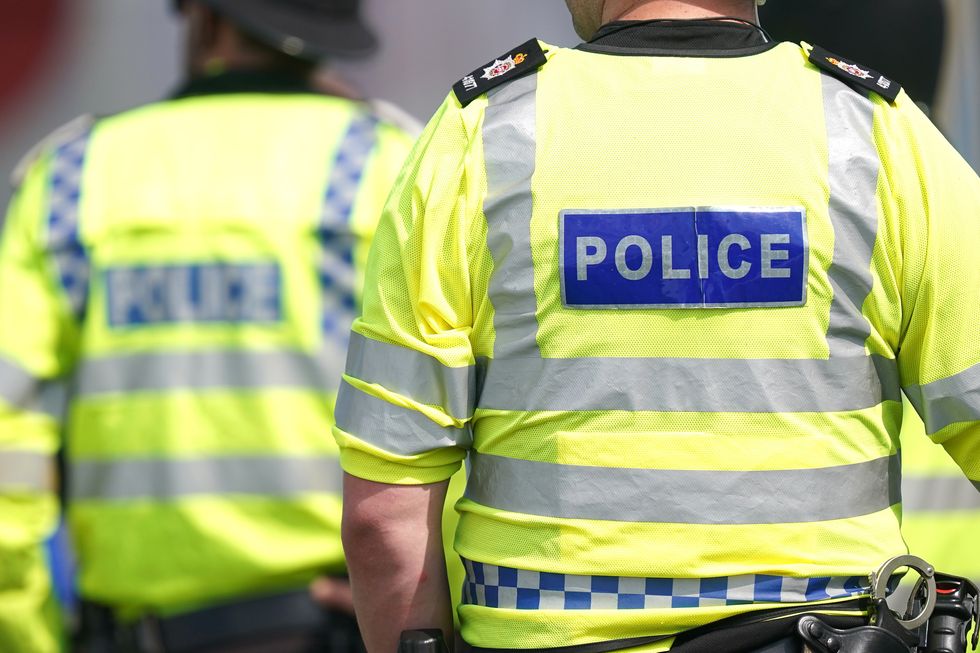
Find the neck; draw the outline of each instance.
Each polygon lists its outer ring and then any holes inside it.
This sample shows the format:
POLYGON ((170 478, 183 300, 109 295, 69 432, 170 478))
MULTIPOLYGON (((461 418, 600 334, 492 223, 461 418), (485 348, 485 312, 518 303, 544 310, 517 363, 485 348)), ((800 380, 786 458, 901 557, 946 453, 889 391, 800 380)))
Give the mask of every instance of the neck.
POLYGON ((609 0, 603 8, 602 24, 619 20, 686 19, 698 19, 728 17, 759 23, 755 5, 744 0, 609 0))

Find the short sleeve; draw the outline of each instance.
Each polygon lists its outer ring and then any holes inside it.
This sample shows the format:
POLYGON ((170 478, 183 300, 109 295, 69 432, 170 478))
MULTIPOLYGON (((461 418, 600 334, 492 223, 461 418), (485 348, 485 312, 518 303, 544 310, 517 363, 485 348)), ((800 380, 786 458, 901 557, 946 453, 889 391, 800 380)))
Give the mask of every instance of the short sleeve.
POLYGON ((471 424, 474 407, 476 368, 470 337, 474 321, 473 279, 473 248, 479 172, 470 163, 473 126, 468 126, 455 100, 449 97, 428 125, 397 181, 382 216, 369 257, 361 317, 354 323, 346 370, 337 402, 335 436, 342 450, 341 461, 346 472, 373 481, 400 484, 432 483, 447 479, 458 469, 471 443, 471 424))

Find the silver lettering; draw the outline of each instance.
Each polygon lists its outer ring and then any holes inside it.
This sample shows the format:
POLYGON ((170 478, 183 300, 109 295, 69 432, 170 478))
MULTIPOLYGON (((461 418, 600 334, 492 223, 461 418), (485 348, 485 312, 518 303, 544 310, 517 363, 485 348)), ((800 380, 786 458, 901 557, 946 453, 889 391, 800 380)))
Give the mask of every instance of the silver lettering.
POLYGON ((170 269, 167 280, 168 314, 170 319, 179 322, 192 321, 196 316, 196 308, 193 303, 190 291, 192 283, 191 270, 185 267, 170 269))
POLYGON ((662 267, 662 278, 666 280, 669 279, 691 279, 691 271, 687 269, 674 270, 673 265, 673 246, 672 236, 668 235, 663 235, 661 239, 662 267))
POLYGON ((709 250, 708 235, 698 235, 698 259, 699 279, 707 279, 709 276, 709 250))
POLYGON ((615 264, 618 272, 624 279, 632 281, 641 280, 648 276, 652 268, 653 260, 652 248, 648 241, 639 235, 630 235, 622 239, 618 244, 615 253, 615 264), (626 261, 626 254, 629 248, 634 246, 639 247, 641 254, 641 262, 639 267, 634 270, 629 267, 626 261))
POLYGON ((721 241, 718 251, 718 261, 720 269, 725 276, 731 279, 740 279, 745 277, 749 272, 751 268, 751 264, 744 260, 737 268, 732 267, 730 260, 730 252, 731 248, 737 246, 743 251, 751 249, 751 245, 747 238, 740 234, 730 234, 721 241))
POLYGON ((577 278, 580 281, 587 281, 588 277, 588 266, 593 265, 597 265, 605 260, 607 253, 607 246, 602 238, 590 236, 585 236, 576 238, 576 256, 577 278), (595 251, 591 254, 589 252, 590 248, 595 251))
POLYGON ((276 321, 279 317, 279 291, 278 280, 275 268, 267 266, 251 268, 249 276, 252 278, 245 285, 245 291, 243 299, 244 314, 249 320, 259 322, 267 322, 276 321))
POLYGON ((137 280, 139 275, 133 269, 121 269, 109 271, 109 296, 110 324, 124 324, 129 322, 129 313, 131 308, 137 300, 137 280))
POLYGON ((145 322, 154 323, 163 322, 167 316, 166 296, 167 292, 166 279, 167 281, 166 268, 149 268, 136 275, 141 283, 137 293, 141 316, 145 322))
POLYGON ((792 273, 789 268, 773 268, 771 264, 775 261, 784 261, 788 260, 790 254, 788 250, 782 249, 773 250, 771 245, 778 244, 786 244, 790 243, 790 234, 762 234, 761 239, 761 263, 762 269, 761 274, 762 278, 790 278, 792 273))

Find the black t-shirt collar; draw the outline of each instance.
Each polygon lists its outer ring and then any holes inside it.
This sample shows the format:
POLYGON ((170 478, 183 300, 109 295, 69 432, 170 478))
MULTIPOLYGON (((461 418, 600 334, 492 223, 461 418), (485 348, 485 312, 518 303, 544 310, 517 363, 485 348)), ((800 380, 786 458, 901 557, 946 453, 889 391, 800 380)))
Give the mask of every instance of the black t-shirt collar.
POLYGON ((318 93, 304 77, 269 71, 229 71, 214 75, 197 78, 186 81, 171 95, 171 99, 178 99, 201 96, 242 93, 290 94, 313 94, 318 93))
POLYGON ((760 26, 734 19, 659 20, 641 21, 617 21, 604 25, 588 43, 581 44, 578 49, 586 51, 606 54, 729 57, 745 56, 765 51, 777 45, 760 26))

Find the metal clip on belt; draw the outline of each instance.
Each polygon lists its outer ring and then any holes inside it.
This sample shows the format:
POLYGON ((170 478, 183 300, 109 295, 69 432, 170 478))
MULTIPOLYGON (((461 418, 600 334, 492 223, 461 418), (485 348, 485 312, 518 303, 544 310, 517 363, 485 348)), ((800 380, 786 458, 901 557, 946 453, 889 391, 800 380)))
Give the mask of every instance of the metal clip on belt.
POLYGON ((909 653, 916 650, 920 642, 919 628, 928 622, 936 605, 936 581, 934 568, 922 559, 914 556, 907 555, 890 559, 876 572, 871 575, 874 616, 870 625, 846 630, 835 629, 814 616, 803 617, 797 624, 797 631, 806 643, 817 653, 909 653), (920 610, 916 616, 900 617, 891 610, 886 601, 888 583, 893 574, 904 567, 914 570, 920 575, 920 586, 924 583, 926 590, 920 610))

